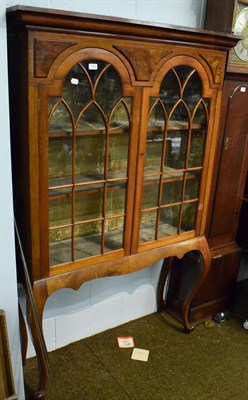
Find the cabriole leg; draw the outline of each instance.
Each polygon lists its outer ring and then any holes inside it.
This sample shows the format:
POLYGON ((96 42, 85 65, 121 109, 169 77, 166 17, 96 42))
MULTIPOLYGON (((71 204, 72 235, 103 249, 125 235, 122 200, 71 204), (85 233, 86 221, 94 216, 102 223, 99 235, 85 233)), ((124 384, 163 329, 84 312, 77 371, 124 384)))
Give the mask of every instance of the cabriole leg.
POLYGON ((209 271, 211 264, 211 258, 209 249, 208 244, 205 237, 199 237, 199 247, 197 250, 199 254, 200 258, 200 262, 199 264, 201 271, 199 275, 191 289, 187 295, 184 301, 182 309, 182 319, 184 327, 187 332, 191 332, 194 328, 194 326, 189 320, 189 308, 192 301, 195 295, 203 283, 209 271))
POLYGON ((33 344, 36 352, 38 368, 38 381, 37 388, 33 394, 33 399, 44 399, 47 379, 48 360, 47 351, 43 335, 42 326, 42 319, 44 307, 48 296, 47 292, 46 283, 42 281, 33 284, 33 296, 29 294, 27 296, 27 316, 33 344))

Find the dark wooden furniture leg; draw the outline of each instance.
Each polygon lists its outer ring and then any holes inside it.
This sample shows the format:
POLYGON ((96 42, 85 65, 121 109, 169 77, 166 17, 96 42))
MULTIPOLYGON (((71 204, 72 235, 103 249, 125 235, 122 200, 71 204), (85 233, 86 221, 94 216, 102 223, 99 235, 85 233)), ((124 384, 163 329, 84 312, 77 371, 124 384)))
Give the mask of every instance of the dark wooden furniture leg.
POLYGON ((38 381, 37 388, 33 394, 33 399, 44 399, 48 372, 50 373, 50 370, 48 356, 44 338, 42 330, 42 319, 44 307, 48 296, 45 283, 39 280, 38 286, 34 284, 33 289, 33 293, 31 297, 29 292, 27 295, 27 313, 28 323, 30 328, 32 340, 36 353, 37 358, 38 372, 38 381))
POLYGON ((191 289, 187 295, 183 304, 182 309, 182 319, 185 330, 189 332, 193 330, 195 325, 189 321, 189 308, 192 301, 195 295, 200 288, 204 281, 209 271, 211 264, 211 257, 207 241, 205 237, 201 237, 199 241, 199 246, 198 253, 200 258, 200 262, 199 264, 201 271, 199 275, 191 289))
POLYGON ((18 303, 19 321, 20 330, 21 340, 21 345, 22 359, 22 363, 24 367, 26 360, 27 350, 28 338, 26 324, 23 315, 21 307, 19 303, 18 303))
MULTIPOLYGON (((195 295, 204 281, 207 275, 211 265, 211 258, 209 249, 208 244, 206 238, 203 236, 197 240, 197 245, 195 249, 191 249, 189 250, 197 252, 200 258, 199 266, 200 268, 200 272, 197 278, 189 291, 186 296, 182 306, 181 316, 181 320, 186 331, 189 332, 193 330, 195 325, 189 321, 189 308, 192 301, 195 295)), ((157 292, 157 307, 159 312, 165 310, 166 310, 166 300, 163 299, 165 283, 171 268, 173 267, 174 257, 169 257, 164 260, 159 279, 158 287, 157 292)), ((180 255, 180 258, 188 252, 186 250, 185 253, 180 255)))

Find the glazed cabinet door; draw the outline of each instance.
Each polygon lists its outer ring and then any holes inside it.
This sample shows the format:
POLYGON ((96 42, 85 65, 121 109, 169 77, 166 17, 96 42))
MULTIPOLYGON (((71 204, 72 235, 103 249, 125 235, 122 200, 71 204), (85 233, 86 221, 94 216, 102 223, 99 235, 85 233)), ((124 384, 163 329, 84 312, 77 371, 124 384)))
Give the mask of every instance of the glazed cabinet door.
POLYGON ((211 134, 208 135, 211 107, 210 97, 214 93, 209 89, 209 84, 198 63, 194 63, 190 57, 185 58, 179 62, 177 58, 164 65, 159 74, 159 79, 157 83, 157 88, 149 91, 143 114, 147 120, 141 145, 141 155, 143 159, 141 163, 141 183, 140 214, 137 214, 138 246, 140 250, 153 246, 155 242, 159 245, 170 242, 189 238, 199 234, 204 200, 205 183, 203 179, 207 172, 208 148, 211 134))
MULTIPOLYGON (((130 173, 130 163, 134 169, 136 160, 133 156, 135 145, 130 149, 132 126, 133 100, 130 88, 124 89, 121 74, 108 58, 107 51, 103 59, 99 59, 97 50, 90 56, 84 57, 72 65, 67 65, 64 76, 59 86, 57 81, 47 89, 42 88, 45 107, 47 134, 43 139, 45 149, 41 171, 43 185, 42 191, 47 200, 44 204, 46 211, 42 230, 45 234, 43 238, 44 254, 49 254, 49 260, 44 257, 45 266, 49 264, 51 273, 77 267, 81 261, 92 263, 92 257, 95 262, 124 255, 129 253, 132 212, 132 197, 128 195, 133 186, 133 177, 130 173)), ((135 137, 131 142, 135 144, 135 137)))

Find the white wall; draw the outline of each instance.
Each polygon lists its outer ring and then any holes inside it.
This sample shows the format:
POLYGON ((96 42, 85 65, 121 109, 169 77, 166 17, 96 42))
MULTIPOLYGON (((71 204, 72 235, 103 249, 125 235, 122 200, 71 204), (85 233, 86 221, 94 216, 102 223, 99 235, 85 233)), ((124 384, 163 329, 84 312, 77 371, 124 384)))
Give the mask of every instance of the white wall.
POLYGON ((167 23, 192 27, 198 27, 202 26, 203 18, 205 14, 205 6, 206 0, 90 0, 18 0, 0 0, 6 3, 7 6, 11 6, 17 4, 67 10, 113 16, 134 19, 167 23))
MULTIPOLYGON (((156 311, 156 300, 155 293, 161 262, 156 265, 135 273, 118 277, 105 278, 86 283, 77 291, 66 289, 59 291, 49 298, 46 304, 43 323, 46 341, 49 350, 55 349, 71 342, 156 311)), ((123 17, 133 19, 152 21, 195 27, 201 27, 205 9, 205 0, 71 0, 21 0, 17 1, 11 0, 1 0, 1 18, 3 19, 5 5, 10 6, 17 4, 42 7, 47 7, 75 11, 123 17)), ((8 287, 12 287, 11 293, 3 294, 7 298, 11 297, 11 302, 16 307, 13 237, 11 199, 10 159, 8 151, 9 147, 9 130, 7 120, 0 134, 5 133, 4 141, 1 145, 1 150, 4 154, 4 160, 5 166, 1 165, 1 179, 3 175, 6 190, 1 192, 7 193, 10 199, 4 203, 4 216, 1 210, 1 221, 4 220, 8 238, 8 265, 3 261, 0 266, 0 272, 3 276, 8 270, 8 277, 5 281, 8 287)), ((7 115, 7 89, 6 72, 1 80, 3 84, 1 95, 5 103, 1 104, 0 115, 7 115)), ((29 342, 28 356, 35 354, 29 342)), ((6 252, 6 233, 3 241, 2 237, 1 242, 6 252)), ((12 321, 11 331, 15 337, 16 328, 12 321)), ((5 53, 0 59, 6 62, 5 53)), ((20 294, 23 304, 24 300, 20 287, 20 294)), ((1 35, 1 42, 5 42, 5 38, 1 35)), ((1 128, 3 123, 1 118, 1 128)))

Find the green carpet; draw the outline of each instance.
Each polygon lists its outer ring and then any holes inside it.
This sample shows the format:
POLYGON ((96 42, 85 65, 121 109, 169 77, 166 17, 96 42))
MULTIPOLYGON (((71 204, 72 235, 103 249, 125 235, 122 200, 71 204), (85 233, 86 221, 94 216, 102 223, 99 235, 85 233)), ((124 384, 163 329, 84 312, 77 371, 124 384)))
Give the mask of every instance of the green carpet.
MULTIPOLYGON (((248 291, 243 283, 239 287, 236 307, 231 319, 220 324, 215 324, 210 328, 206 328, 204 324, 199 325, 189 334, 183 333, 181 324, 165 313, 156 313, 69 345, 65 347, 49 353, 53 378, 56 384, 56 388, 48 388, 47 400, 145 400, 246 400, 248 395, 248 331, 243 328, 242 323, 244 319, 248 318, 248 291), (131 360, 132 349, 118 349, 116 340, 117 336, 134 336, 135 347, 150 350, 149 358, 147 362, 131 360)), ((25 371, 25 380, 28 387, 35 387, 37 368, 35 358, 27 360, 25 371)), ((27 388, 26 398, 30 399, 27 388)))

